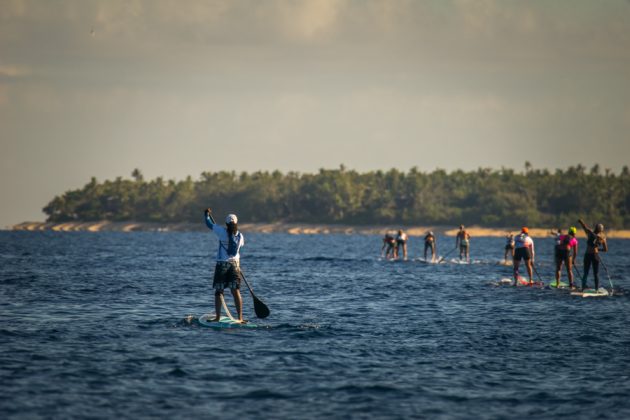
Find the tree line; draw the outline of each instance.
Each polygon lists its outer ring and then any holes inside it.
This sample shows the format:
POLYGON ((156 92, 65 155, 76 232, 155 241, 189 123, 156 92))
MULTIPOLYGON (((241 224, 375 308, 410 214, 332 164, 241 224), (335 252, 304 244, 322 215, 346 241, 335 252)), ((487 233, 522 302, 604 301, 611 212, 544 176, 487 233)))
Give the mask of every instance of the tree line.
POLYGON ((617 174, 607 169, 603 171, 596 165, 589 169, 580 165, 554 171, 535 169, 527 161, 523 172, 503 168, 499 170, 480 168, 475 171, 447 171, 439 169, 427 173, 414 168, 406 172, 394 169, 361 173, 341 166, 337 169, 321 169, 316 173, 266 171, 237 173, 233 171, 203 172, 196 181, 189 177, 180 181, 157 178, 146 181, 139 169, 134 170, 130 179, 119 178, 98 182, 94 177, 82 188, 68 191, 54 198, 43 209, 50 222, 83 221, 200 222, 203 209, 210 207, 218 214, 237 213, 243 222, 290 222, 340 224, 453 225, 463 224, 486 226, 565 226, 575 223, 578 217, 615 228, 630 228, 630 172, 626 166, 617 174))

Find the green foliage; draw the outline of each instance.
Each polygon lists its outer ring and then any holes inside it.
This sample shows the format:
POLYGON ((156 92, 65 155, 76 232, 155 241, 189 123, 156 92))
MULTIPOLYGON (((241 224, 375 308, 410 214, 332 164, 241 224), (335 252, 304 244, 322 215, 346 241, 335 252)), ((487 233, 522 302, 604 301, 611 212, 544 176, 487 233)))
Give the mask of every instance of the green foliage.
POLYGON ((413 168, 407 173, 395 170, 360 173, 342 166, 338 169, 323 169, 314 174, 270 172, 240 173, 223 171, 217 172, 203 172, 197 181, 188 176, 184 181, 165 180, 160 177, 146 181, 139 169, 134 170, 131 179, 118 178, 100 183, 94 178, 81 189, 73 190, 56 197, 43 209, 50 222, 109 220, 116 221, 199 222, 203 209, 211 206, 218 215, 235 211, 244 222, 291 222, 369 224, 397 223, 402 225, 421 224, 442 225, 475 224, 485 226, 561 226, 574 225, 579 216, 594 223, 601 221, 613 228, 630 228, 630 172, 626 166, 618 176, 596 164, 589 171, 581 165, 553 172, 535 169, 526 161, 524 172, 518 173, 511 169, 494 170, 483 168, 468 173, 460 170, 449 173, 440 169, 426 173, 413 168))

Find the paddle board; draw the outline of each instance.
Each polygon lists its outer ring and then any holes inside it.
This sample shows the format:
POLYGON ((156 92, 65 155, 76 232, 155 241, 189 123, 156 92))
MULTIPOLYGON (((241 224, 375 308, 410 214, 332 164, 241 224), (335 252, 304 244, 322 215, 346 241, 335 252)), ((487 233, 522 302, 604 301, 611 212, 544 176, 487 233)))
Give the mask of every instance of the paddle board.
POLYGON ((473 263, 472 259, 470 262, 465 259, 459 260, 461 259, 455 258, 451 258, 451 259, 447 261, 450 262, 452 264, 461 264, 459 265, 467 264, 465 265, 473 263))
POLYGON ((610 295, 610 294, 607 289, 601 287, 597 290, 593 289, 587 289, 581 292, 577 291, 571 293, 572 296, 591 297, 606 297, 610 295))
POLYGON ((544 286, 544 283, 539 281, 533 281, 532 285, 531 283, 530 285, 529 280, 523 277, 518 277, 518 286, 524 286, 539 287, 544 286))
MULTIPOLYGON (((537 281, 534 282, 530 285, 528 280, 524 278, 520 277, 519 277, 517 281, 517 286, 523 287, 524 286, 539 287, 544 286, 544 283, 537 281)), ((506 278, 502 278, 495 283, 493 284, 500 285, 513 285, 514 281, 513 278, 509 278, 505 277, 506 278)))
POLYGON ((559 285, 556 285, 556 281, 554 280, 549 283, 551 284, 547 285, 551 288, 555 288, 559 289, 568 288, 569 286, 569 284, 565 282, 560 281, 559 285))
POLYGON ((220 318, 220 321, 216 322, 209 321, 214 318, 214 314, 205 314, 199 317, 199 324, 205 327, 218 328, 255 328, 258 326, 256 324, 248 322, 249 323, 240 323, 232 320, 231 318, 224 316, 220 318))

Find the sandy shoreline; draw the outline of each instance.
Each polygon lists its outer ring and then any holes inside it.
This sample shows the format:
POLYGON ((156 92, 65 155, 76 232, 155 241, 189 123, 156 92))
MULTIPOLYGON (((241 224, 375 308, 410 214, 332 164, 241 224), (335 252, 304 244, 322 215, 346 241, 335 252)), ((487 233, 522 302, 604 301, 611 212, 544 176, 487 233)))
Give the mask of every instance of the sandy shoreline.
MULTIPOLYGON (((97 221, 99 222, 70 222, 66 223, 24 222, 13 226, 10 230, 21 231, 99 232, 181 232, 204 231, 208 228, 202 223, 179 223, 175 224, 163 223, 97 221)), ((385 231, 399 229, 395 226, 360 226, 338 225, 320 225, 285 223, 263 223, 249 224, 245 223, 240 225, 240 229, 245 232, 268 233, 313 234, 348 234, 383 235, 385 231)), ((444 226, 401 226, 409 236, 422 236, 431 229, 436 235, 455 236, 458 227, 444 226)), ((519 228, 493 228, 470 226, 466 229, 472 237, 504 237, 509 229, 516 234, 519 228)), ((608 238, 617 238, 630 239, 630 230, 612 230, 605 232, 608 238)), ((547 237, 551 228, 530 228, 531 237, 547 237)), ((580 230, 578 236, 584 236, 580 230)))

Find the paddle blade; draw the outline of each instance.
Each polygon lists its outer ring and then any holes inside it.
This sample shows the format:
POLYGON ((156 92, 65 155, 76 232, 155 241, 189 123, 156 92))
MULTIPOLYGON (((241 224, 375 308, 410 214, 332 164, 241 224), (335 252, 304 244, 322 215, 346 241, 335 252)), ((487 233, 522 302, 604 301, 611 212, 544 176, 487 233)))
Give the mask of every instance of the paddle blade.
POLYGON ((242 271, 240 271, 241 277, 245 283, 252 297, 254 304, 254 308, 257 318, 264 318, 269 317, 270 311, 266 304, 259 299, 254 293, 254 292, 242 271))
POLYGON ((266 304, 259 299, 254 295, 252 295, 254 304, 254 309, 257 317, 262 319, 267 317, 270 315, 270 311, 266 304))

